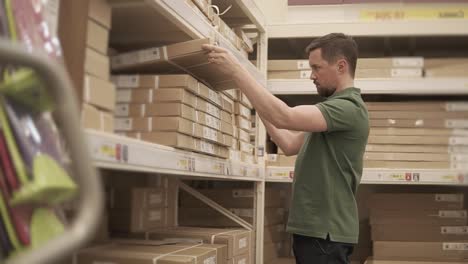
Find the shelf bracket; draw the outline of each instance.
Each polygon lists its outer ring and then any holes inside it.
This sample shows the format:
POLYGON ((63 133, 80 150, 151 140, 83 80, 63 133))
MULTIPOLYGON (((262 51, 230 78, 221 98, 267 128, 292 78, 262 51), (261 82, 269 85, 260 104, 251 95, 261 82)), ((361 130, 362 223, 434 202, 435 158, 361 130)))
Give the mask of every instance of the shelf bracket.
POLYGON ((191 187, 179 180, 178 185, 179 185, 179 189, 181 189, 185 191, 206 204, 215 210, 232 220, 241 226, 245 228, 250 231, 253 231, 253 225, 249 223, 220 205, 214 201, 204 195, 195 189, 191 187))

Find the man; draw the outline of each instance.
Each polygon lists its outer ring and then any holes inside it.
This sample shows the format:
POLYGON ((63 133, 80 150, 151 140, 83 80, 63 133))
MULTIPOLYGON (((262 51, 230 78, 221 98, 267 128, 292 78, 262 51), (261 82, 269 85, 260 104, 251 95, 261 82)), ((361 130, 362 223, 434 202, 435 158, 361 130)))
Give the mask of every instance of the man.
POLYGON ((208 60, 219 65, 220 70, 231 74, 240 89, 249 99, 264 123, 274 142, 288 155, 298 154, 295 169, 292 200, 287 228, 287 231, 293 234, 293 250, 298 264, 349 263, 348 258, 358 240, 359 226, 358 215, 355 197, 362 174, 364 153, 369 131, 368 114, 359 89, 354 88, 354 77, 357 60, 357 46, 353 39, 341 33, 333 33, 314 40, 306 49, 312 71, 310 78, 314 83, 320 96, 327 98, 324 102, 313 105, 290 107, 270 93, 255 81, 230 53, 224 49, 207 44, 203 48, 208 51, 208 60))

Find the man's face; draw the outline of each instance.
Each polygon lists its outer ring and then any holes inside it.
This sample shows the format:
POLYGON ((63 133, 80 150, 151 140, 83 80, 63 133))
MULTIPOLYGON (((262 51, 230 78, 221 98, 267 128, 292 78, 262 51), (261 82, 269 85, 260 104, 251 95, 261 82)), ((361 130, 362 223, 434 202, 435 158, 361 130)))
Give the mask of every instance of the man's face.
POLYGON ((337 88, 338 81, 338 69, 336 64, 330 64, 325 60, 323 59, 320 48, 314 50, 310 52, 309 57, 309 63, 311 67, 312 71, 310 78, 316 86, 319 95, 323 97, 328 97, 334 94, 337 88))

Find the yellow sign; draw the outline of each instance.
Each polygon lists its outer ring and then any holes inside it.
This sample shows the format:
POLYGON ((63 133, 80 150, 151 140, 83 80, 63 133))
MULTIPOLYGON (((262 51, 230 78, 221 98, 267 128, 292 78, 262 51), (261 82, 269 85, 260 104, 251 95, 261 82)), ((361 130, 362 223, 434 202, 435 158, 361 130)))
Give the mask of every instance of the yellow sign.
POLYGON ((392 9, 370 10, 362 10, 360 13, 360 20, 369 21, 391 21, 414 20, 436 20, 459 19, 468 19, 468 8, 442 8, 438 9, 434 8, 420 9, 408 8, 406 9, 392 9))

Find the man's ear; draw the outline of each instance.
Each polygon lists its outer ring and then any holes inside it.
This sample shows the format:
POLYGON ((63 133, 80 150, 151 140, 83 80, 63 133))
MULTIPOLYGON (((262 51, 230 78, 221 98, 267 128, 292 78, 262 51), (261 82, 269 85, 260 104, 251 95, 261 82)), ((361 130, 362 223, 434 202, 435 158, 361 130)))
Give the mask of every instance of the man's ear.
POLYGON ((345 73, 347 70, 348 64, 346 60, 344 59, 339 59, 337 63, 339 73, 345 73))

